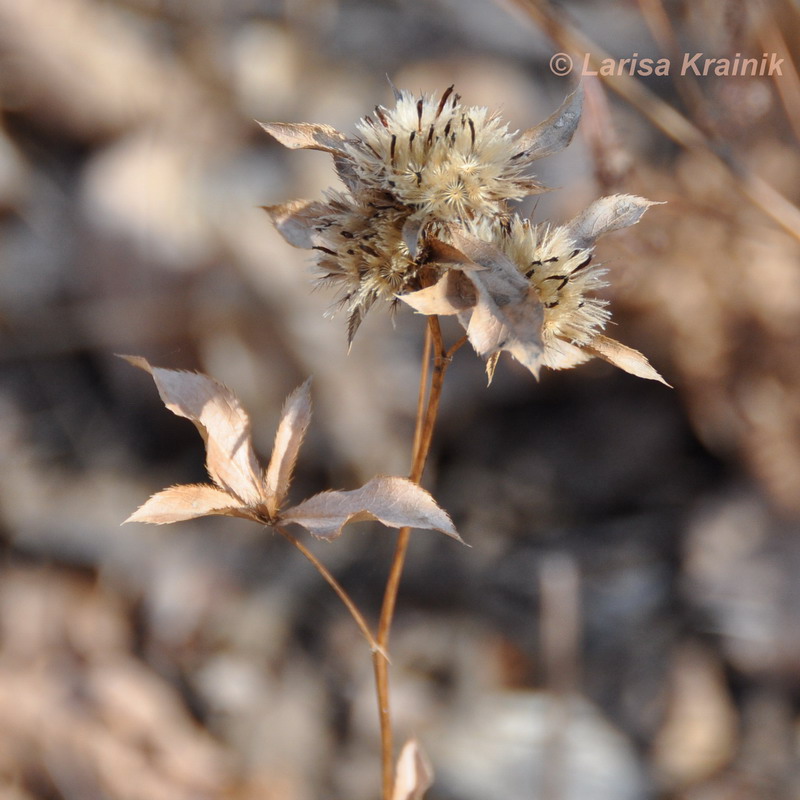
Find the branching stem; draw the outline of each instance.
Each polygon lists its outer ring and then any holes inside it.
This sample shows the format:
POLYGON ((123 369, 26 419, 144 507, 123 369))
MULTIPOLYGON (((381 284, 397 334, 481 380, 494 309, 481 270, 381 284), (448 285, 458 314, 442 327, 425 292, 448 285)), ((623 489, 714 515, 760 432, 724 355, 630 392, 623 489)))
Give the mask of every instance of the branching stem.
MULTIPOLYGON (((411 529, 407 527, 400 530, 385 590, 376 638, 349 594, 318 558, 300 541, 280 525, 274 529, 303 554, 331 587, 343 603, 372 649, 380 723, 381 742, 382 800, 391 800, 393 788, 393 737, 389 699, 388 642, 409 541, 411 529)), ((410 474, 409 479, 418 484, 422 477, 430 449, 440 402, 445 373, 454 354, 466 341, 466 336, 456 342, 448 351, 445 346, 437 316, 429 316, 422 361, 410 474)))
MULTIPOLYGON (((400 529, 386 586, 380 615, 377 639, 378 647, 373 649, 373 662, 381 730, 382 800, 391 800, 393 785, 393 737, 389 697, 388 652, 389 636, 410 536, 410 527, 400 529)), ((466 336, 454 344, 448 351, 445 347, 438 318, 431 315, 428 319, 423 355, 411 471, 409 477, 414 483, 420 483, 430 448, 439 406, 445 373, 454 353, 466 342, 466 336), (433 369, 426 403, 424 399, 428 377, 431 351, 433 352, 433 369)))
POLYGON ((361 631, 372 649, 373 653, 380 653, 385 656, 364 618, 352 599, 339 582, 316 556, 313 552, 308 549, 303 543, 281 526, 277 526, 273 528, 301 552, 310 562, 331 587, 343 603, 361 631))

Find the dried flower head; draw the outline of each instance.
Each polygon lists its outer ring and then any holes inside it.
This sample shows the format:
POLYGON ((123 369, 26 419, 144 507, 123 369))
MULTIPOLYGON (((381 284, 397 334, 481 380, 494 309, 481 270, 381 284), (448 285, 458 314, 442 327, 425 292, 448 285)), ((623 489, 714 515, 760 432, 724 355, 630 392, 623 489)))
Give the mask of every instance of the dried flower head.
POLYGON ((420 288, 417 279, 419 266, 403 237, 408 211, 384 198, 363 196, 358 200, 344 193, 329 192, 325 203, 294 203, 266 208, 279 230, 292 244, 316 250, 316 280, 322 284, 331 285, 340 291, 339 304, 348 311, 348 342, 352 339, 365 314, 377 299, 395 305, 399 302, 396 295, 420 288))
POLYGON ((417 97, 406 91, 396 93, 397 102, 393 109, 376 106, 374 117, 366 116, 357 125, 358 137, 345 143, 344 150, 351 160, 354 178, 363 189, 386 193, 410 209, 416 218, 430 217, 444 221, 465 220, 504 213, 507 200, 517 200, 542 191, 543 187, 531 173, 533 161, 567 146, 580 118, 581 94, 576 93, 570 96, 560 110, 543 124, 520 135, 510 132, 498 115, 483 107, 464 107, 451 85, 439 99, 435 94, 417 97))
POLYGON ((358 136, 350 139, 329 126, 310 124, 262 123, 267 132, 290 149, 318 149, 329 153, 349 193, 329 193, 326 203, 297 201, 265 208, 281 233, 293 245, 317 251, 317 280, 340 289, 340 302, 348 311, 348 341, 353 337, 366 311, 379 298, 395 304, 397 295, 417 288, 421 250, 426 236, 442 234, 446 223, 474 221, 506 214, 507 202, 541 191, 543 186, 530 174, 532 162, 567 146, 579 122, 582 96, 578 90, 549 119, 519 135, 509 132, 498 116, 483 108, 463 106, 451 87, 440 97, 395 91, 396 105, 392 110, 377 106, 374 117, 366 116, 357 124, 358 136))
POLYGON ((521 134, 511 133, 498 116, 484 108, 463 106, 451 86, 440 96, 395 91, 395 107, 378 106, 357 124, 357 137, 349 138, 326 125, 271 123, 262 127, 288 148, 328 151, 349 193, 329 193, 326 202, 296 201, 266 208, 280 233, 293 245, 317 251, 317 280, 338 286, 348 314, 348 341, 352 339, 365 313, 376 300, 404 301, 423 314, 456 314, 476 352, 486 359, 490 380, 501 351, 507 351, 537 375, 542 366, 561 370, 598 356, 637 376, 663 381, 644 356, 601 334, 610 317, 605 301, 592 294, 605 285, 603 270, 593 263, 593 248, 599 235, 635 224, 652 203, 629 194, 602 198, 565 226, 539 225, 512 215, 507 203, 543 190, 532 172, 533 162, 568 146, 579 122, 582 98, 580 89, 573 93, 550 118, 521 134))
POLYGON ((634 375, 664 382, 643 355, 601 334, 610 317, 605 301, 588 294, 608 284, 603 279, 605 271, 592 264, 594 243, 603 234, 635 224, 653 202, 629 195, 616 195, 599 199, 565 226, 533 225, 521 218, 484 220, 479 223, 449 230, 448 242, 432 241, 429 248, 443 275, 434 285, 400 297, 422 314, 457 315, 477 353, 486 358, 490 380, 501 351, 506 351, 537 375, 542 366, 559 369, 571 367, 597 356, 634 375))
POLYGON ((603 276, 608 272, 593 261, 592 247, 579 247, 568 226, 551 226, 548 222, 533 226, 529 220, 515 216, 506 222, 483 222, 474 229, 475 235, 498 248, 528 280, 542 308, 542 365, 555 370, 572 367, 592 357, 580 347, 588 345, 605 326, 611 317, 606 301, 591 294, 609 285, 603 276))

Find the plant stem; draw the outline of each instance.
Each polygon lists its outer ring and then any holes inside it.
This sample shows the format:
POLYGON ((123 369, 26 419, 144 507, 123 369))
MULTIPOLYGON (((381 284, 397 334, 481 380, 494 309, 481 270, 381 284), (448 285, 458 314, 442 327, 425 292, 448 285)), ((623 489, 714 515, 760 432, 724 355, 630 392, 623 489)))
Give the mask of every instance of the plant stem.
MULTIPOLYGON (((393 737, 389 699, 388 642, 402 573, 410 538, 410 528, 406 527, 400 530, 386 586, 380 615, 377 639, 378 647, 372 651, 381 731, 382 795, 383 800, 391 800, 393 785, 393 737)), ((430 315, 426 332, 423 357, 411 469, 409 479, 417 484, 421 480, 430 448, 439 406, 445 373, 453 354, 467 339, 462 337, 449 351, 445 349, 438 318, 430 315), (432 349, 434 360, 434 366, 426 403, 424 399, 429 370, 429 361, 432 349)))
POLYGON ((317 557, 301 542, 281 526, 275 526, 274 529, 299 550, 312 564, 331 587, 343 603, 368 642, 373 652, 383 654, 382 648, 376 640, 364 618, 350 596, 337 580, 317 557))

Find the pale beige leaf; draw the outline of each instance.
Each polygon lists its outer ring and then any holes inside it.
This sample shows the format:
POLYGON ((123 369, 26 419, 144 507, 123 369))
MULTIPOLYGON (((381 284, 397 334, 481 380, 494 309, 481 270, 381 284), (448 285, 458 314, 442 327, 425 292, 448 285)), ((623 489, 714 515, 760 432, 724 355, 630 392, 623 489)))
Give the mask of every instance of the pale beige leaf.
POLYGON ((269 464, 264 476, 264 490, 265 504, 271 516, 277 512, 285 498, 291 479, 297 456, 311 417, 310 378, 291 393, 285 402, 274 442, 272 454, 269 464))
POLYGON ((560 151, 568 146, 578 126, 582 112, 583 94, 581 86, 569 95, 556 112, 543 122, 534 127, 523 132, 520 138, 521 151, 525 153, 527 158, 534 159, 545 157, 560 151))
POLYGON ((209 515, 246 516, 240 507, 239 500, 218 487, 205 484, 183 485, 171 487, 153 495, 125 521, 158 524, 165 524, 183 521, 209 515))
POLYGON ((126 360, 150 373, 153 377, 161 397, 167 408, 177 415, 192 420, 205 440, 207 455, 206 464, 209 474, 216 484, 238 497, 244 505, 257 505, 262 499, 261 470, 252 447, 249 418, 233 393, 220 383, 202 374, 153 367, 146 359, 139 357, 123 356, 126 360))
MULTIPOLYGON (((466 322, 465 328, 468 340, 477 354, 484 358, 488 358, 496 354, 505 346, 509 339, 509 331, 504 319, 496 304, 488 293, 479 286, 479 298, 466 322)), ((462 316, 461 320, 463 325, 465 320, 462 316)))
POLYGON ((589 345, 583 345, 582 349, 635 376, 660 382, 670 386, 652 366, 643 354, 612 339, 603 335, 596 335, 589 345))
POLYGON ((528 281, 519 271, 514 263, 500 250, 491 244, 460 228, 452 228, 449 232, 449 237, 452 244, 446 251, 441 246, 445 243, 430 242, 434 252, 441 252, 443 257, 447 253, 454 264, 457 263, 457 254, 461 254, 462 269, 472 266, 466 271, 478 270, 482 275, 496 277, 496 282, 493 291, 499 291, 511 298, 516 297, 527 289, 528 281))
POLYGON ((500 352, 494 354, 488 358, 486 364, 487 382, 487 386, 491 385, 496 369, 497 364, 500 356, 500 352))
POLYGON ((471 281, 460 270, 450 269, 433 285, 417 291, 396 296, 418 312, 427 315, 450 315, 457 314, 474 306, 477 300, 477 294, 471 281))
POLYGON ((303 123, 260 123, 261 127, 281 144, 290 149, 313 149, 331 153, 340 156, 344 154, 342 146, 345 141, 345 137, 333 127, 325 124, 303 123))
POLYGON ((576 247, 580 249, 592 248, 598 238, 607 233, 636 224, 650 206, 660 204, 637 196, 621 194, 600 198, 592 203, 580 214, 568 223, 566 227, 574 241, 576 247))
POLYGON ((398 297, 423 314, 457 314, 472 346, 480 356, 490 359, 503 349, 507 351, 537 376, 541 365, 543 349, 542 330, 544 311, 538 295, 512 261, 499 249, 465 231, 454 228, 448 231, 452 245, 432 238, 428 244, 432 259, 440 269, 449 269, 434 286, 398 297))
POLYGON ((429 761, 416 739, 412 738, 405 743, 398 758, 392 800, 423 800, 424 794, 431 786, 433 782, 433 771, 429 761))
POLYGON ((460 537, 447 513, 439 507, 429 493, 410 481, 400 477, 376 477, 357 490, 347 491, 330 491, 317 494, 282 513, 281 522, 298 524, 319 538, 332 539, 338 537, 348 522, 371 520, 376 520, 389 527, 408 527, 438 530, 460 541, 460 537))
MULTIPOLYGON (((470 260, 484 269, 480 270, 473 269, 464 273, 477 290, 478 299, 466 326, 469 341, 479 355, 488 359, 501 350, 506 350, 534 374, 538 375, 543 350, 542 331, 544 312, 539 296, 509 258, 495 247, 463 231, 453 231, 451 237, 456 248, 470 260)), ((459 317, 464 324, 465 314, 459 317)))
POLYGON ((426 222, 426 219, 416 219, 412 216, 404 224, 402 230, 402 237, 405 244, 408 249, 412 259, 416 259, 419 253, 421 242, 419 237, 426 222))
POLYGON ((288 243, 298 248, 311 249, 316 243, 314 236, 315 232, 315 227, 319 222, 320 216, 325 213, 327 206, 317 201, 295 200, 282 204, 263 207, 278 231, 288 243))

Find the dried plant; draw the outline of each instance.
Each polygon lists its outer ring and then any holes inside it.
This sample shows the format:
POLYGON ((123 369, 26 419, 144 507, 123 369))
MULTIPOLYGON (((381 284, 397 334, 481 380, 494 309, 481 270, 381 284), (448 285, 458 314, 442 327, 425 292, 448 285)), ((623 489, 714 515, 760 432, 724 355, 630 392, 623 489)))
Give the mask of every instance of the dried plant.
POLYGON ((375 300, 404 301, 423 315, 457 315, 478 355, 486 358, 490 379, 501 351, 506 350, 536 375, 542 365, 555 369, 570 368, 596 355, 637 376, 662 380, 643 355, 598 333, 610 319, 604 303, 588 293, 604 286, 603 271, 592 264, 594 243, 602 235, 637 223, 652 202, 626 194, 602 198, 565 226, 533 225, 510 212, 508 202, 538 193, 545 188, 530 172, 536 160, 567 147, 579 122, 582 92, 576 90, 549 119, 517 136, 484 108, 464 107, 450 86, 440 98, 395 91, 397 104, 392 110, 378 106, 357 124, 358 135, 350 140, 328 125, 261 123, 266 131, 290 149, 314 149, 332 153, 337 173, 350 193, 330 192, 326 203, 298 200, 265 209, 289 244, 317 251, 318 281, 342 285, 342 302, 348 309, 348 342, 352 340, 364 315, 375 300))
POLYGON ((485 362, 490 381, 503 350, 537 376, 542 367, 565 370, 597 356, 638 377, 664 381, 643 355, 603 334, 610 317, 606 302, 593 294, 606 285, 604 269, 594 262, 594 245, 602 235, 636 224, 653 202, 625 194, 600 198, 567 224, 534 223, 515 214, 508 203, 545 190, 532 170, 536 161, 569 145, 580 119, 582 94, 578 89, 548 120, 517 135, 488 109, 464 106, 451 86, 440 96, 395 91, 395 107, 378 107, 358 123, 353 138, 321 124, 261 123, 264 129, 287 148, 327 151, 344 186, 319 201, 298 200, 265 208, 276 227, 291 245, 315 251, 318 282, 335 286, 348 315, 347 336, 350 344, 368 308, 379 301, 394 308, 402 302, 428 318, 410 477, 376 477, 357 490, 322 492, 294 506, 284 507, 292 472, 311 413, 308 381, 287 399, 267 469, 260 467, 251 444, 249 419, 231 391, 204 375, 155 368, 139 356, 127 359, 151 374, 168 409, 195 422, 206 443, 208 472, 214 484, 176 486, 155 494, 127 520, 162 524, 213 514, 242 517, 276 529, 307 556, 344 603, 372 648, 382 740, 382 795, 385 800, 420 800, 431 782, 431 770, 416 741, 406 743, 395 771, 388 674, 389 636, 411 528, 432 528, 461 541, 449 517, 419 485, 428 456, 446 369, 454 353, 467 341, 485 362), (400 529, 375 633, 333 575, 286 527, 292 523, 325 540, 339 536, 345 523, 369 518, 400 529), (439 315, 455 315, 466 336, 447 348, 439 326, 439 315))

